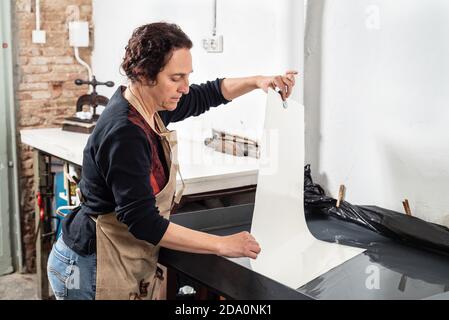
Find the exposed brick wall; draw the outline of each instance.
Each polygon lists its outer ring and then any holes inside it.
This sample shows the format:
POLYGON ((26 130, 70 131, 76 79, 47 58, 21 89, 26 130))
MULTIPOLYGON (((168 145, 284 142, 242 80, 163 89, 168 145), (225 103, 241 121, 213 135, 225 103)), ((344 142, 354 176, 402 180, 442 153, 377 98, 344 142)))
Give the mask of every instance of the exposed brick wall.
MULTIPOLYGON (((77 98, 81 95, 87 93, 87 86, 76 86, 73 81, 78 78, 87 79, 87 70, 76 62, 73 52, 73 48, 69 46, 68 29, 68 21, 72 21, 78 11, 80 20, 89 21, 92 26, 92 0, 41 0, 41 29, 46 31, 47 40, 46 44, 32 44, 32 31, 35 27, 35 0, 15 0, 15 29, 16 62, 15 69, 16 97, 19 107, 17 118, 19 130, 24 129, 48 127, 60 127, 62 121, 65 117, 73 115, 77 98)), ((20 176, 21 202, 21 218, 24 254, 26 271, 35 272, 35 245, 33 241, 35 227, 34 218, 33 162, 32 157, 32 149, 21 143, 18 147, 21 161, 20 176)), ((91 48, 80 48, 80 57, 90 64, 91 48)))

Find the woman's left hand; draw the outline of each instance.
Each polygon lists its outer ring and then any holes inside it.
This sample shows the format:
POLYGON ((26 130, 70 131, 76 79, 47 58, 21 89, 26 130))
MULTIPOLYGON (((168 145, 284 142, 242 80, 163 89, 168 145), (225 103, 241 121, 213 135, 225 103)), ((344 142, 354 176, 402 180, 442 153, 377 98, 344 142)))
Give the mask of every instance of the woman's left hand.
POLYGON ((295 76, 299 72, 292 70, 288 70, 284 75, 270 76, 260 76, 257 82, 257 87, 267 92, 269 87, 275 90, 278 88, 282 97, 284 101, 291 95, 292 89, 295 84, 295 76))

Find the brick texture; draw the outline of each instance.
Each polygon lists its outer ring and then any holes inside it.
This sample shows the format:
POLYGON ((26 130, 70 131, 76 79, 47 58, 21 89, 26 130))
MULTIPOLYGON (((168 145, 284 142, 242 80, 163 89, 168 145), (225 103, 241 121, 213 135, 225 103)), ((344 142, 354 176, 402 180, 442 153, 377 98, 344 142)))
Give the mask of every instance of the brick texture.
MULTIPOLYGON (((68 23, 79 13, 79 20, 89 21, 92 27, 92 0, 41 0, 41 29, 46 31, 47 40, 46 44, 32 44, 32 31, 35 27, 34 0, 16 0, 14 9, 15 31, 14 38, 16 45, 16 63, 15 67, 16 83, 16 97, 19 107, 17 119, 19 130, 24 129, 50 127, 60 127, 64 118, 73 115, 77 98, 81 95, 87 93, 87 86, 76 87, 73 83, 76 78, 87 79, 87 70, 76 62, 73 52, 73 48, 69 46, 68 23)), ((32 149, 21 143, 18 147, 21 161, 20 173, 21 209, 21 219, 25 268, 27 272, 35 272, 35 245, 33 241, 35 229, 34 214, 33 168, 32 149)), ((90 64, 91 48, 80 48, 80 57, 90 64)))

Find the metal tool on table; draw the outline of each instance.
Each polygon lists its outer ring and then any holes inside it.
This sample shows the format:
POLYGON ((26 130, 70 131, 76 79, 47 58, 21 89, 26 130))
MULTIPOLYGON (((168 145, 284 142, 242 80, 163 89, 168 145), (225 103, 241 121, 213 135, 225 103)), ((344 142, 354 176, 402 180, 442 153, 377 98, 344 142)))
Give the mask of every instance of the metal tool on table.
MULTIPOLYGON (((209 137, 204 140, 204 144, 209 147, 217 151, 235 156, 244 157, 260 158, 260 150, 259 145, 257 141, 249 138, 233 134, 220 130, 212 129, 212 136, 210 139, 209 137)), ((287 110, 288 105, 286 100, 283 100, 283 108, 287 110)), ((276 92, 282 96, 280 89, 276 92)))
POLYGON ((234 156, 259 158, 260 154, 258 142, 249 138, 232 134, 222 131, 212 129, 212 138, 206 138, 204 142, 206 146, 220 152, 230 154, 234 156))
POLYGON ((108 87, 114 87, 114 81, 101 82, 97 81, 95 76, 92 76, 92 80, 88 81, 79 79, 75 80, 75 84, 79 86, 86 84, 92 86, 93 89, 91 93, 83 95, 78 98, 76 105, 76 114, 72 117, 66 118, 63 123, 63 130, 85 133, 90 133, 92 132, 99 117, 95 109, 99 106, 106 106, 110 102, 108 98, 97 93, 96 88, 99 85, 104 85, 108 87), (93 112, 84 112, 82 108, 85 106, 92 108, 93 112))

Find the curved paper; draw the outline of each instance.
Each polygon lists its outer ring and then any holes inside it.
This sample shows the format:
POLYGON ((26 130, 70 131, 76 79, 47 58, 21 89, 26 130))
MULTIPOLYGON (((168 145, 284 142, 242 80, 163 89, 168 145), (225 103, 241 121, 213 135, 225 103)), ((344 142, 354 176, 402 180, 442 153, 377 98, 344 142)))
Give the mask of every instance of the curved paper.
POLYGON ((251 268, 255 271, 295 289, 296 289, 359 254, 365 250, 318 240, 310 233, 305 220, 303 201, 304 159, 304 107, 295 101, 289 100, 286 109, 279 94, 270 89, 267 100, 264 135, 260 145, 261 151, 259 174, 251 232, 260 244, 262 251, 256 260, 251 260, 251 268))

